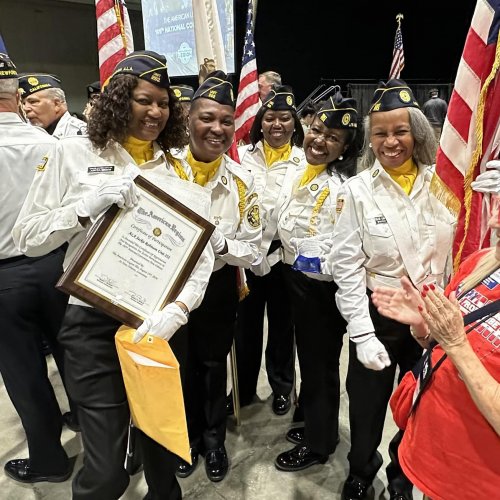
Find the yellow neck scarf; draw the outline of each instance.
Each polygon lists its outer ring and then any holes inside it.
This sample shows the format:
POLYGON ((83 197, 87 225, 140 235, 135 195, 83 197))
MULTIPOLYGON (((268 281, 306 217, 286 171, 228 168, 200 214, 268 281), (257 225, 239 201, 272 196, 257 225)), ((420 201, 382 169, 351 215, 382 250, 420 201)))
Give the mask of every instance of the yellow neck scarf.
POLYGON ((307 163, 306 169, 302 177, 300 182, 299 187, 302 187, 308 184, 316 177, 326 169, 327 164, 315 165, 311 165, 307 163))
POLYGON ((418 167, 414 162, 412 158, 410 158, 402 165, 396 168, 384 168, 385 170, 396 183, 400 185, 407 195, 409 195, 413 187, 418 171, 418 167))
POLYGON ((269 145, 264 139, 263 142, 263 147, 265 155, 266 160, 266 164, 269 168, 275 163, 279 161, 287 161, 290 156, 292 147, 290 142, 289 142, 278 148, 274 148, 269 145))
POLYGON ((123 145, 124 149, 130 154, 138 166, 152 159, 153 158, 154 150, 152 141, 146 141, 138 139, 132 136, 128 136, 125 140, 123 145))
POLYGON ((194 182, 202 186, 203 186, 214 176, 222 161, 222 156, 209 163, 199 161, 194 158, 189 148, 188 148, 186 160, 191 167, 194 175, 194 182))

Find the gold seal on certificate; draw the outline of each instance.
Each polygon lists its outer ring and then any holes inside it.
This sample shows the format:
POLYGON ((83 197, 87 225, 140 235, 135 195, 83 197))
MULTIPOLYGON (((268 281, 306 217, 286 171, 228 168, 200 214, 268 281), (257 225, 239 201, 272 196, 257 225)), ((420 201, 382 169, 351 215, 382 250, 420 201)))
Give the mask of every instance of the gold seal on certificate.
POLYGON ((73 260, 56 285, 60 289, 101 310, 127 325, 137 328, 145 318, 176 298, 191 273, 214 229, 211 223, 139 175, 135 180, 140 195, 138 204, 132 209, 119 209, 115 204, 94 224, 73 260))

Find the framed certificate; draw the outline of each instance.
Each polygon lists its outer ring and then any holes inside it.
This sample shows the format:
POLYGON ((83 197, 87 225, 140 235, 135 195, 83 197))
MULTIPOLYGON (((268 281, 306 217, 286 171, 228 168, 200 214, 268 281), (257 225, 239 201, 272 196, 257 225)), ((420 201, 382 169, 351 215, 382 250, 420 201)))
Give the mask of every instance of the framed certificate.
POLYGON ((138 204, 133 209, 121 209, 114 205, 93 225, 75 257, 55 287, 93 306, 129 326, 137 328, 147 316, 162 308, 178 296, 198 260, 214 229, 211 223, 139 175, 135 180, 140 195, 138 204))

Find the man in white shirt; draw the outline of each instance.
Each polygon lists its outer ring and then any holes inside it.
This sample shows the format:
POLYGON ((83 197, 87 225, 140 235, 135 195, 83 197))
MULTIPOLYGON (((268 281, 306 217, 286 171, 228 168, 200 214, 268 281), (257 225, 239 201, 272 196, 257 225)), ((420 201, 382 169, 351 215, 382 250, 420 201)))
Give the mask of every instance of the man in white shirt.
POLYGON ((19 77, 19 86, 22 99, 22 105, 27 118, 32 125, 41 127, 54 137, 59 138, 75 135, 84 135, 86 132, 86 124, 69 113, 64 91, 61 87, 61 82, 59 78, 53 75, 38 73, 31 73, 19 77))
POLYGON ((35 258, 29 258, 19 252, 11 236, 11 232, 36 170, 43 170, 50 156, 54 153, 57 141, 42 131, 25 123, 18 114, 19 103, 17 73, 14 64, 5 54, 0 54, 0 167, 3 181, 0 186, 0 216, 2 220, 0 227, 0 318, 3 333, 0 337, 0 372, 11 400, 21 419, 28 443, 29 458, 9 460, 4 468, 7 475, 16 481, 27 483, 42 481, 62 482, 71 476, 72 466, 60 441, 62 422, 60 409, 47 375, 46 359, 41 350, 42 335, 49 341, 55 358, 62 374, 62 352, 56 339, 67 303, 67 296, 53 287, 61 274, 64 251, 60 248, 35 258))

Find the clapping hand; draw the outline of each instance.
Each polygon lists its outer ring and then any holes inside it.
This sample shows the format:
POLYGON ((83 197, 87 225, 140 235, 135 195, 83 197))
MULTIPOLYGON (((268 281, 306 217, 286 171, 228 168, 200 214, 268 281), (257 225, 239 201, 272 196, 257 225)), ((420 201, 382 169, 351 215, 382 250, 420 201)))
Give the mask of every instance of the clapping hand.
POLYGON ((422 323, 422 318, 418 306, 424 307, 424 303, 418 291, 412 284, 406 275, 400 281, 403 288, 379 287, 375 287, 371 298, 379 313, 398 322, 409 325, 416 325, 422 323))
POLYGON ((446 352, 450 349, 464 345, 467 341, 464 326, 463 318, 455 292, 451 292, 449 300, 431 284, 429 287, 425 287, 422 296, 425 308, 420 307, 420 313, 422 317, 426 322, 430 330, 431 335, 441 346, 446 352))

